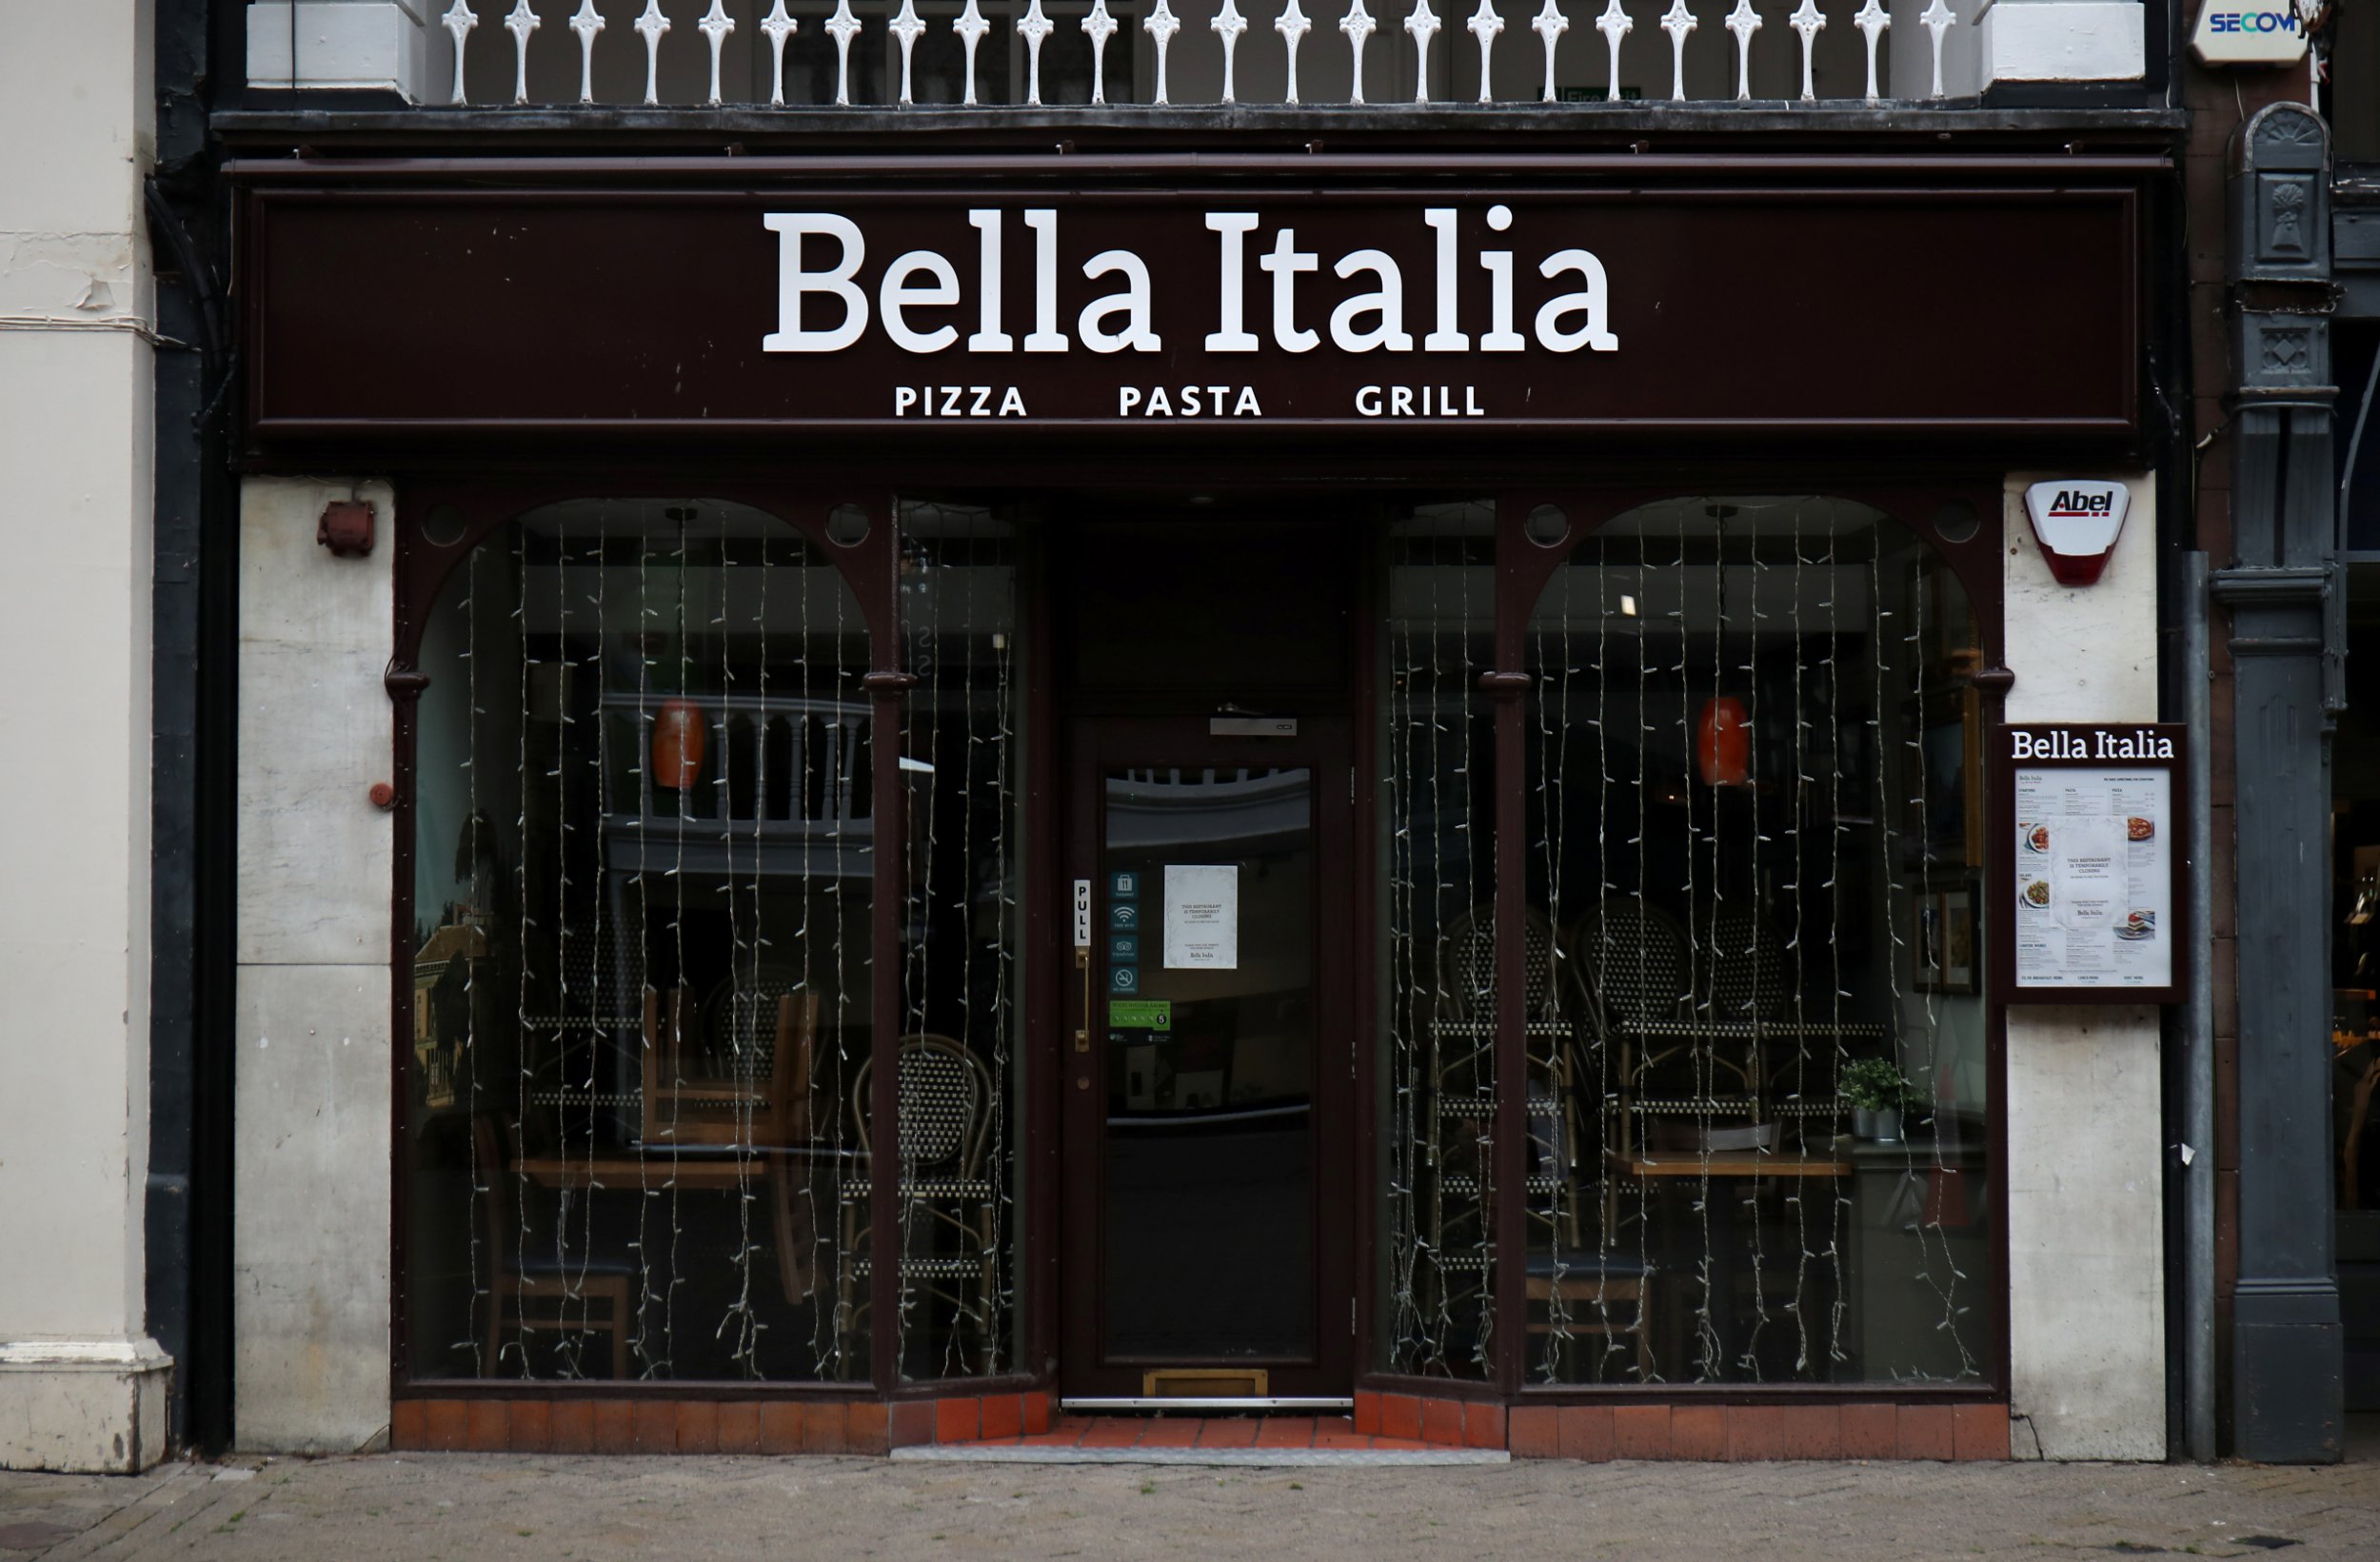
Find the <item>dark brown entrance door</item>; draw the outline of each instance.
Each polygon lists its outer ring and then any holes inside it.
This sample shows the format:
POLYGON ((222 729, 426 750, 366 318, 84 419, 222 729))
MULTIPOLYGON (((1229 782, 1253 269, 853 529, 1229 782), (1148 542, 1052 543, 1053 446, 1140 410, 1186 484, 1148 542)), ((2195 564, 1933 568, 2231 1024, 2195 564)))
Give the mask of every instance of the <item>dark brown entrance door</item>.
POLYGON ((1352 1386, 1352 907, 1349 757, 1344 721, 1302 718, 1276 736, 1246 736, 1236 718, 1104 718, 1072 723, 1067 871, 1087 946, 1071 953, 1064 1022, 1062 1387, 1067 1398, 1137 1398, 1155 1394, 1344 1397, 1352 1386))

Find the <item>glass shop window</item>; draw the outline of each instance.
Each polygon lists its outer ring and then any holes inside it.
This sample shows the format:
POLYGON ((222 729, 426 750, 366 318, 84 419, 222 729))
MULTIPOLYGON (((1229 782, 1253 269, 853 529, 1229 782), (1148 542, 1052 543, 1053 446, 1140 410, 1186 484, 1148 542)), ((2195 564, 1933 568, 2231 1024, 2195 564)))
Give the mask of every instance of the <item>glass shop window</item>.
MULTIPOLYGON (((1021 1073, 1021 911, 1023 673, 1017 639, 1018 533, 1004 515, 977 505, 902 501, 900 594, 902 668, 913 677, 899 762, 907 799, 907 887, 903 924, 901 1058, 899 1349, 902 1374, 909 1379, 985 1375, 1020 1370, 1016 1259, 1021 1222, 1019 1135, 1021 1073)), ((865 1232, 851 1245, 866 1269, 865 1232)))
POLYGON ((853 1301, 865 1285, 852 1232, 865 1221, 868 1133, 853 1103, 868 1054, 876 738, 861 681, 870 660, 858 601, 821 547, 772 515, 718 501, 579 501, 537 509, 486 539, 456 568, 431 609, 423 639, 415 844, 413 1035, 404 1283, 413 1376, 527 1379, 850 1380, 867 1375, 869 1320, 853 1301))
POLYGON ((1983 804, 1975 622, 1951 570, 1890 516, 1829 498, 1692 498, 1640 507, 1582 537, 1560 513, 1531 517, 1525 536, 1564 552, 1526 625, 1521 927, 1497 926, 1492 710, 1478 682, 1493 663, 1495 513, 1485 503, 1419 508, 1390 530, 1384 658, 1383 1007, 1383 1365, 1401 1372, 1484 1377, 1494 1358, 1495 1210, 1508 1196, 1526 1209, 1526 1377, 1538 1383, 1962 1383, 1988 1373, 1995 1277, 1985 1149, 1990 1074, 1983 997, 1983 804), (1526 1182, 1493 1187, 1497 947, 1521 942, 1526 1020, 1526 1182))
POLYGON ((1987 1097, 1977 640, 1962 589, 1927 545, 1880 512, 1825 497, 1685 498, 1634 509, 1576 541, 1535 605, 1526 629, 1525 776, 1528 1117, 1525 1379, 1538 1384, 1973 1382, 1989 1372, 1993 1269, 1985 1165, 1987 1097))
POLYGON ((1379 880, 1386 888, 1378 961, 1386 1026, 1384 1066, 1379 1068, 1382 1164, 1375 1170, 1384 1196, 1377 1278, 1384 1365, 1389 1371, 1473 1378, 1489 1376, 1493 1362, 1494 965, 1494 719, 1478 679, 1493 666, 1495 504, 1481 501, 1421 506, 1389 527, 1379 741, 1384 770, 1379 880))

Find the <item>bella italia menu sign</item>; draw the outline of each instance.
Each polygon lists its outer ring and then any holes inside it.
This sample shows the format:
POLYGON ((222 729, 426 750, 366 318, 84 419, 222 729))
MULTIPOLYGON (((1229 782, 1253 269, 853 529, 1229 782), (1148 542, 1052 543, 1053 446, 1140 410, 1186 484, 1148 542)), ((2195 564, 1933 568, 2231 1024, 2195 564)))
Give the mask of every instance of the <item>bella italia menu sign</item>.
POLYGON ((2180 792, 2176 778, 2185 730, 2175 725, 2015 725, 2000 729, 2002 858, 2012 865, 2004 939, 2005 995, 2012 1000, 2058 1001, 2089 1000, 2170 1001, 2179 998, 2181 931, 2175 916, 2180 792))

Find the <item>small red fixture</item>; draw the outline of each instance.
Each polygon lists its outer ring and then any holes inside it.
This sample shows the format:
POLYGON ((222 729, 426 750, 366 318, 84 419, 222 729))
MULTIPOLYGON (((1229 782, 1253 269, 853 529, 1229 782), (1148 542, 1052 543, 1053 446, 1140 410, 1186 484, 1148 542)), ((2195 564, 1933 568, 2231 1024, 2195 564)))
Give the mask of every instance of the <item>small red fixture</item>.
POLYGON ((374 806, 384 810, 391 808, 396 799, 395 788, 388 781, 377 781, 371 785, 368 794, 369 800, 374 806))
POLYGON ((669 790, 684 791, 693 787, 699 778, 706 749, 706 725, 700 706, 686 700, 665 700, 657 709, 652 742, 653 784, 669 790))
POLYGON ((374 547, 375 509, 371 504, 356 500, 327 504, 318 523, 317 542, 337 558, 359 558, 368 556, 374 547))
POLYGON ((1740 786, 1749 784, 1752 728, 1744 702, 1735 697, 1716 697, 1704 702, 1697 726, 1696 753, 1698 771, 1705 784, 1716 786, 1740 786))

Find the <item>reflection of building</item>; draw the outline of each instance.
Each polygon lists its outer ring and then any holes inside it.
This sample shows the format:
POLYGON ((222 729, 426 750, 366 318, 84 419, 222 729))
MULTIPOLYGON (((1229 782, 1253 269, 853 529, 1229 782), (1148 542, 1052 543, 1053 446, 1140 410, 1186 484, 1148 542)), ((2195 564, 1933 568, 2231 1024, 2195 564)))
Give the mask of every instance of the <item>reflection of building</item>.
POLYGON ((446 923, 434 930, 413 958, 413 1049, 423 1104, 430 1109, 450 1108, 455 1104, 455 1066, 469 1018, 456 1024, 456 1010, 468 1004, 467 988, 472 962, 487 957, 487 942, 484 929, 466 923, 446 923), (433 1024, 433 1015, 446 1018, 445 1025, 433 1024))

